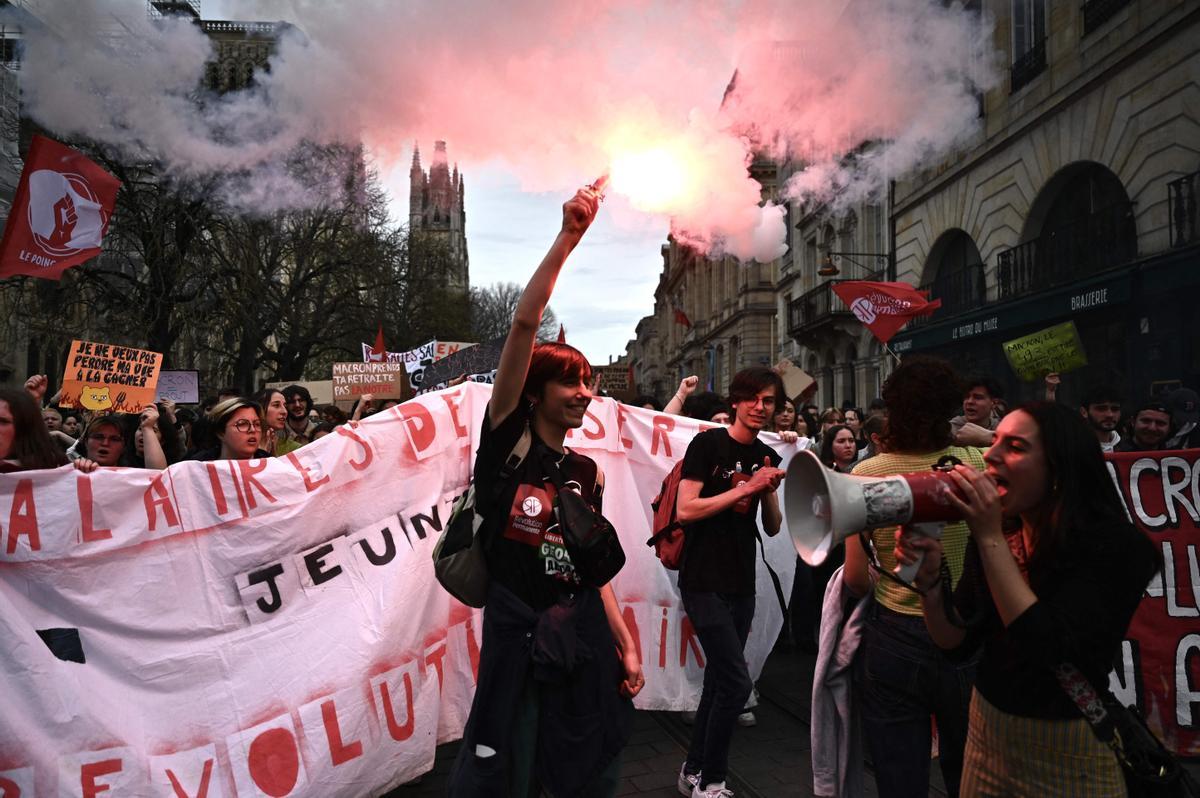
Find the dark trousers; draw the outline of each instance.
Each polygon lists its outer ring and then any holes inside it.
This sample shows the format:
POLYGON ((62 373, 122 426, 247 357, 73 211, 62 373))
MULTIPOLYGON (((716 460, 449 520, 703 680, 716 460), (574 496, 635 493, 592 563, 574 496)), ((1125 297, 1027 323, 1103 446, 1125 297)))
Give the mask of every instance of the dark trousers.
POLYGON ((683 604, 697 635, 706 659, 702 695, 695 720, 692 739, 684 768, 687 773, 700 773, 701 786, 725 781, 731 740, 737 717, 742 711, 753 689, 753 685, 744 656, 744 648, 750 629, 755 607, 755 597, 681 590, 683 604))
POLYGON ((857 690, 860 697, 864 734, 874 767, 880 798, 909 798, 929 795, 931 739, 931 715, 936 719, 939 744, 939 760, 948 795, 957 797, 961 778, 971 692, 975 673, 975 662, 954 662, 948 659, 929 637, 922 617, 902 615, 876 604, 866 625, 855 672, 857 690))

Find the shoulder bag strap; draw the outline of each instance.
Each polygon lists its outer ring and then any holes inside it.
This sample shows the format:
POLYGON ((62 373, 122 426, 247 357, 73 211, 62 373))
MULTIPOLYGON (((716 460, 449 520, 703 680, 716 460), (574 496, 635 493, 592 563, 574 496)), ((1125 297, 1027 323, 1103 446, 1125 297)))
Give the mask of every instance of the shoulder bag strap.
POLYGON ((1061 687, 1087 721, 1100 741, 1106 743, 1120 756, 1121 752, 1119 739, 1115 734, 1114 724, 1097 691, 1082 673, 1069 662, 1063 662, 1054 668, 1055 675, 1061 687))

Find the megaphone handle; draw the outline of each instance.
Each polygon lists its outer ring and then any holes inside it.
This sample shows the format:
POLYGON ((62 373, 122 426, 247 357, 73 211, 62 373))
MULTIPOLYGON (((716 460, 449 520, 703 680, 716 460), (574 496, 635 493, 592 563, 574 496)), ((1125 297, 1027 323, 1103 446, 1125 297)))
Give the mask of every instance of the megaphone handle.
MULTIPOLYGON (((938 523, 914 523, 906 526, 907 534, 923 535, 935 539, 940 539, 944 524, 938 523)), ((910 565, 898 564, 893 572, 901 579, 906 582, 911 583, 923 562, 925 552, 921 552, 910 565)))

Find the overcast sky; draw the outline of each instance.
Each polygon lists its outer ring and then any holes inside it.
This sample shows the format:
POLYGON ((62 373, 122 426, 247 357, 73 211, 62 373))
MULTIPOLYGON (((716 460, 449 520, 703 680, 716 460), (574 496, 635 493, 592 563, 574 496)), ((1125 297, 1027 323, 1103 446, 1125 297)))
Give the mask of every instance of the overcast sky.
MULTIPOLYGON (((582 350, 592 363, 603 364, 623 353, 638 320, 653 311, 653 296, 662 264, 660 249, 668 234, 668 222, 632 212, 614 198, 605 201, 597 220, 563 270, 550 305, 566 329, 568 342, 582 350)), ((482 286, 501 281, 526 283, 558 231, 564 195, 522 192, 519 177, 501 165, 459 164, 466 186, 466 225, 472 285, 482 286)), ((393 165, 383 179, 392 199, 392 214, 399 220, 407 220, 411 148, 405 161, 393 165)), ((434 143, 422 142, 423 165, 427 170, 434 143)), ((453 142, 447 142, 449 159, 455 161, 453 142)))

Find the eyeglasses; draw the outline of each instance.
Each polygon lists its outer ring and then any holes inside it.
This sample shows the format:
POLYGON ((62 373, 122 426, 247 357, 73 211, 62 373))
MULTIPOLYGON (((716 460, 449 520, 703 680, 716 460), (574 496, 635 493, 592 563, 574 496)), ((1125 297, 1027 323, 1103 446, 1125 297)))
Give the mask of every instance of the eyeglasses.
POLYGON ((106 435, 95 433, 88 436, 89 441, 101 444, 115 445, 124 441, 123 437, 119 435, 106 435))
POLYGON ((235 422, 233 425, 236 430, 243 433, 248 433, 252 430, 256 432, 262 430, 262 425, 260 421, 253 421, 242 419, 235 422))

